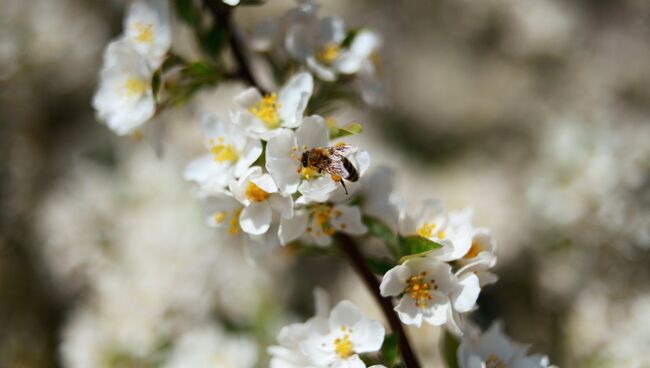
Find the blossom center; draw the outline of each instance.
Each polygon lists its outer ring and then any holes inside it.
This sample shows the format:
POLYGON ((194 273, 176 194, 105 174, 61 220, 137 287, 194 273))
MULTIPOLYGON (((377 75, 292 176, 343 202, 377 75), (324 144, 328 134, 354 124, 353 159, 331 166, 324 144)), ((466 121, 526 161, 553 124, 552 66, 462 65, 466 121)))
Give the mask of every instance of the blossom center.
POLYGON ((321 175, 317 171, 310 167, 305 167, 301 168, 300 173, 301 177, 306 180, 311 180, 321 175))
POLYGON ((124 93, 127 97, 131 97, 143 95, 149 85, 144 81, 140 79, 131 77, 123 84, 124 93))
POLYGON ((245 192, 246 197, 250 200, 254 202, 261 202, 265 200, 269 197, 269 193, 265 191, 251 181, 248 185, 245 192))
POLYGON ((242 211, 242 208, 238 208, 233 214, 232 218, 231 218, 229 223, 230 225, 229 230, 229 234, 232 235, 237 235, 239 232, 239 218, 242 211))
POLYGON ((209 144, 210 148, 209 149, 213 156, 215 161, 221 163, 228 161, 232 162, 238 160, 238 153, 235 148, 232 144, 226 144, 223 137, 219 137, 215 143, 215 139, 210 139, 209 144))
POLYGON ((427 271, 422 271, 420 274, 412 276, 407 280, 407 285, 403 292, 404 295, 408 295, 414 300, 417 307, 424 308, 426 307, 428 301, 432 300, 431 291, 433 290, 437 290, 437 286, 434 280, 426 280, 427 271))
POLYGON ((349 329, 345 326, 342 326, 341 329, 344 333, 343 337, 337 337, 334 341, 335 350, 340 359, 344 359, 348 358, 354 354, 353 345, 351 341, 350 342, 350 337, 351 329, 349 329))
MULTIPOLYGON (((421 227, 417 229, 417 234, 422 237, 427 238, 435 237, 434 236, 435 231, 436 227, 436 223, 424 223, 421 227)), ((445 238, 445 234, 446 235, 444 230, 439 230, 437 233, 437 237, 441 239, 445 238)))
MULTIPOLYGON (((312 210, 312 221, 316 228, 315 231, 311 226, 307 228, 307 233, 313 233, 314 236, 319 237, 323 235, 327 235, 330 236, 336 234, 336 229, 332 225, 330 221, 333 217, 337 218, 343 215, 340 210, 334 210, 331 206, 327 205, 315 205, 312 210)), ((341 228, 345 228, 345 224, 341 224, 341 228)))
POLYGON ((153 26, 154 25, 150 24, 137 23, 134 25, 137 32, 136 40, 140 42, 147 43, 151 43, 153 40, 154 35, 153 32, 153 26))
POLYGON ((327 64, 333 63, 339 55, 341 50, 340 46, 335 43, 328 43, 321 48, 317 55, 320 60, 327 64))
POLYGON ((490 354, 487 359, 485 363, 486 364, 486 368, 506 368, 506 364, 501 360, 494 354, 490 354))
POLYGON ((280 105, 277 101, 277 96, 276 92, 271 94, 265 95, 262 99, 249 109, 250 112, 261 120, 265 125, 269 129, 274 129, 280 127, 280 117, 278 113, 278 108, 280 108, 280 105))

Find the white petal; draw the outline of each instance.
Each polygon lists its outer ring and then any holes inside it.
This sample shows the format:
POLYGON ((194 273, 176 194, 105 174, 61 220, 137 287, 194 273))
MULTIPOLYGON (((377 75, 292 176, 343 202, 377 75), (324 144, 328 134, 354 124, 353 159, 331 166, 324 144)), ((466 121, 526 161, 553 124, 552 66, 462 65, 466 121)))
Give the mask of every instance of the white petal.
POLYGON ((339 17, 325 17, 320 19, 319 26, 319 43, 323 44, 332 43, 339 44, 345 39, 346 33, 344 20, 339 17))
POLYGON ((377 321, 367 319, 363 319, 352 326, 352 331, 350 339, 353 344, 356 353, 362 353, 378 351, 381 347, 385 336, 385 330, 382 324, 377 321))
POLYGON ((347 300, 343 300, 336 305, 332 310, 330 314, 329 321, 329 326, 330 330, 338 330, 341 326, 345 326, 350 327, 362 319, 362 315, 359 309, 351 302, 347 300))
POLYGON ((300 179, 300 175, 298 171, 300 164, 297 160, 290 156, 297 153, 291 149, 297 145, 293 131, 282 129, 277 135, 269 140, 266 149, 266 167, 268 171, 281 191, 285 194, 292 194, 297 190, 300 179))
POLYGON ((290 128, 294 128, 299 126, 302 120, 303 114, 313 90, 313 79, 310 73, 303 72, 292 77, 278 93, 278 100, 279 104, 278 113, 282 121, 283 126, 290 128))
POLYGON ((293 217, 289 219, 285 218, 280 218, 280 226, 278 235, 280 239, 282 245, 285 245, 292 241, 297 239, 304 234, 307 228, 308 218, 309 220, 308 214, 304 212, 296 212, 293 217))
POLYGON ((306 59, 306 63, 309 68, 313 71, 318 78, 324 81, 329 81, 331 82, 336 81, 336 74, 334 70, 320 63, 312 56, 308 56, 306 59))
POLYGON ((367 232, 367 228, 363 223, 360 208, 355 206, 341 205, 336 205, 334 208, 334 215, 331 220, 332 225, 338 230, 345 233, 353 235, 361 235, 367 232), (340 216, 336 216, 339 214, 340 212, 340 216))
POLYGON ((288 29, 285 41, 285 47, 288 53, 295 59, 302 61, 309 55, 312 53, 312 49, 309 29, 303 25, 297 24, 292 26, 288 29))
POLYGON ((409 325, 415 325, 416 327, 420 327, 422 323, 422 314, 419 308, 411 298, 407 297, 402 297, 397 306, 394 308, 397 312, 400 319, 404 324, 409 325))
MULTIPOLYGON (((279 190, 277 186, 270 175, 265 173, 258 176, 250 179, 251 181, 261 189, 268 193, 275 193, 279 190)), ((261 167, 260 170, 261 173, 261 167)))
POLYGON ((370 31, 362 31, 356 35, 350 47, 351 51, 356 54, 363 58, 369 57, 376 49, 380 47, 381 43, 381 39, 377 33, 370 31))
POLYGON ((263 97, 257 88, 251 87, 240 93, 234 97, 234 102, 242 108, 246 110, 253 106, 258 102, 262 100, 263 97))
POLYGON ((270 196, 268 200, 273 210, 277 212, 284 218, 289 218, 293 217, 293 200, 291 196, 284 196, 277 194, 270 196))
POLYGON ((338 184, 332 180, 329 176, 321 176, 317 178, 309 180, 303 180, 301 184, 298 187, 298 191, 306 197, 311 202, 324 202, 328 200, 330 194, 338 188, 338 184))
POLYGON ((303 146, 305 146, 309 149, 313 148, 326 147, 328 146, 329 138, 329 130, 323 118, 317 115, 313 115, 304 119, 301 126, 295 132, 298 146, 301 151, 303 146))
POLYGON ((243 231, 253 235, 260 235, 266 233, 270 227, 272 211, 268 203, 264 202, 253 202, 248 207, 244 208, 240 216, 240 225, 243 231))
POLYGON ((406 286, 406 281, 411 275, 410 269, 406 265, 402 264, 394 267, 385 274, 380 285, 380 291, 381 295, 385 297, 390 296, 396 296, 403 292, 403 291, 406 286))

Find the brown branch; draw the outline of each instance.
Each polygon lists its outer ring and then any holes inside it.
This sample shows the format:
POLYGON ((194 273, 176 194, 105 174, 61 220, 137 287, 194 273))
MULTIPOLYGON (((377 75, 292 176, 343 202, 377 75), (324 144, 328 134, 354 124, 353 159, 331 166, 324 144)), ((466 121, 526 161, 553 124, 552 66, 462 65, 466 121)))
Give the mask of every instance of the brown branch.
POLYGON ((337 237, 338 243, 353 267, 362 279, 364 283, 375 299, 380 306, 392 330, 398 337, 399 348, 404 365, 408 368, 420 368, 420 364, 409 343, 408 339, 401 323, 394 309, 394 307, 390 299, 381 296, 379 287, 380 285, 376 277, 368 267, 363 256, 359 250, 355 240, 351 237, 347 235, 338 233, 337 237))
POLYGON ((253 74, 250 62, 246 54, 247 52, 245 44, 238 32, 236 25, 232 16, 234 7, 225 4, 219 0, 203 0, 204 4, 213 16, 217 26, 226 27, 229 43, 238 66, 239 74, 247 83, 256 88, 263 94, 268 93, 256 80, 253 74))

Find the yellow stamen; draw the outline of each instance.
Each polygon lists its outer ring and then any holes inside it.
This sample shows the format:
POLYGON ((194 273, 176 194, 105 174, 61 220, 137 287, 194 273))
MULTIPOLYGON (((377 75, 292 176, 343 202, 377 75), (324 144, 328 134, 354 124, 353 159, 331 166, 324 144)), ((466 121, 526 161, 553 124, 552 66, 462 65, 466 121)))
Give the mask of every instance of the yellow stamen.
POLYGON ((143 138, 143 134, 141 130, 137 129, 139 130, 135 130, 132 135, 134 140, 137 142, 141 142, 143 138))
MULTIPOLYGON (((350 340, 350 334, 351 330, 347 333, 341 338, 336 338, 334 341, 335 350, 340 359, 347 359, 355 353, 353 347, 352 343, 350 340)), ((344 333, 348 329, 344 326, 340 327, 344 333)))
POLYGON ((248 199, 255 202, 261 202, 265 200, 269 197, 269 193, 265 191, 258 186, 254 183, 253 182, 249 182, 245 194, 248 199))
POLYGON ((252 107, 249 110, 252 114, 258 117, 265 125, 269 129, 274 129, 280 127, 280 118, 278 112, 278 108, 280 108, 280 104, 277 101, 277 94, 273 93, 263 97, 262 100, 258 102, 252 107))
POLYGON ((436 228, 436 224, 434 223, 426 223, 421 226, 421 227, 417 229, 417 234, 422 237, 427 238, 428 238, 432 237, 434 229, 436 228))
POLYGON ((239 218, 242 211, 242 209, 240 208, 234 212, 232 217, 229 223, 230 223, 229 234, 232 235, 236 235, 238 234, 240 229, 239 224, 239 218))
POLYGON ((300 173, 303 179, 310 180, 315 178, 319 176, 320 174, 315 170, 310 167, 303 167, 300 171, 300 173))
POLYGON ((148 83, 140 79, 131 77, 125 82, 123 86, 123 94, 129 97, 139 96, 144 94, 148 87, 148 83))
POLYGON ((219 211, 214 214, 214 217, 213 217, 216 224, 219 224, 223 222, 227 216, 227 212, 225 212, 219 211))
POLYGON ((334 211, 331 206, 327 205, 316 205, 313 210, 313 220, 318 229, 315 234, 319 236, 323 233, 330 236, 335 234, 336 230, 330 223, 334 211))
POLYGON ((486 364, 486 368, 506 368, 506 364, 501 360, 497 358, 498 357, 494 354, 490 354, 487 359, 485 363, 486 364))
POLYGON ((437 237, 441 239, 444 239, 446 235, 445 231, 444 230, 440 230, 438 233, 437 237))
POLYGON ((215 161, 221 163, 226 161, 235 162, 238 158, 238 153, 233 145, 229 144, 225 144, 223 137, 219 137, 216 142, 212 139, 209 141, 210 151, 213 155, 215 161))
POLYGON ((138 33, 137 37, 136 35, 136 40, 140 42, 146 43, 150 43, 152 42, 154 37, 153 30, 153 25, 151 24, 135 23, 134 27, 138 33))
POLYGON ((403 291, 403 295, 407 295, 411 297, 414 301, 416 306, 422 308, 426 308, 428 301, 432 300, 431 291, 433 290, 437 290, 437 286, 434 280, 426 280, 425 278, 428 273, 423 271, 419 274, 411 277, 407 281, 407 286, 403 291))
POLYGON ((335 61, 339 54, 341 50, 340 46, 335 43, 329 43, 322 47, 317 56, 323 63, 330 64, 335 61))

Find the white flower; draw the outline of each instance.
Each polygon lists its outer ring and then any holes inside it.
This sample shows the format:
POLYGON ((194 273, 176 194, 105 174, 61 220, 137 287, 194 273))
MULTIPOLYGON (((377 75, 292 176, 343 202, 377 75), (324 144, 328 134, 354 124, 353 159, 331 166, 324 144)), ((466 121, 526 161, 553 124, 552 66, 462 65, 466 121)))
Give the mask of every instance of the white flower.
POLYGON ((223 0, 223 3, 227 4, 231 6, 235 6, 239 4, 240 2, 240 0, 223 0))
MULTIPOLYGON (((200 187, 200 194, 207 195, 222 192, 233 177, 240 178, 258 158, 262 152, 262 146, 259 140, 247 136, 238 125, 229 121, 223 121, 214 115, 207 113, 202 116, 202 126, 205 139, 205 145, 210 153, 203 156, 191 162, 185 171, 184 175, 185 179, 197 182, 200 187)), ((237 115, 232 115, 230 119, 236 119, 237 115)))
POLYGON ((267 224, 264 217, 255 212, 258 206, 253 206, 253 212, 249 209, 241 202, 228 193, 223 193, 209 197, 206 205, 209 215, 206 221, 208 225, 222 230, 241 243, 245 247, 249 261, 253 261, 261 254, 276 247, 279 243, 278 236, 278 225, 276 220, 272 216, 267 224))
POLYGON ((283 196, 278 192, 278 188, 269 174, 262 172, 262 168, 258 166, 254 166, 249 169, 240 179, 231 181, 230 185, 230 189, 232 196, 245 206, 240 215, 239 222, 242 229, 246 232, 253 235, 260 235, 266 233, 270 227, 272 219, 272 211, 274 210, 284 218, 291 218, 293 215, 293 201, 291 196, 283 196))
POLYGON ((397 204, 398 200, 395 198, 393 178, 395 173, 385 167, 381 167, 371 171, 368 175, 363 178, 360 194, 362 198, 361 206, 364 214, 374 217, 382 221, 387 226, 393 229, 397 227, 399 216, 399 208, 397 204))
POLYGON ((311 318, 304 323, 293 323, 282 328, 277 338, 279 345, 271 346, 267 349, 271 356, 270 368, 316 368, 310 361, 300 348, 300 344, 308 338, 312 333, 326 328, 328 321, 328 314, 330 307, 328 296, 323 289, 314 289, 315 307, 316 311, 315 316, 311 318))
POLYGON ((509 338, 503 334, 500 323, 495 323, 481 336, 474 336, 470 333, 464 335, 457 351, 458 362, 460 368, 549 368, 549 361, 546 356, 536 355, 526 356, 528 346, 512 342, 509 338))
POLYGON ((250 136, 267 140, 274 136, 282 128, 298 128, 303 120, 303 114, 313 91, 313 79, 310 73, 302 72, 289 79, 276 95, 274 92, 263 97, 256 88, 249 88, 235 97, 235 101, 243 110, 236 113, 241 114, 239 121, 250 136))
POLYGON ((147 60, 152 69, 157 69, 162 62, 165 55, 170 47, 172 38, 168 3, 167 0, 151 0, 146 2, 139 1, 132 4, 129 9, 124 22, 124 39, 131 44, 134 49, 147 60))
POLYGON ((93 106, 97 112, 98 118, 107 124, 109 128, 119 135, 124 135, 132 133, 141 125, 151 118, 155 112, 155 105, 151 83, 153 72, 146 62, 127 41, 116 41, 109 44, 104 54, 103 66, 100 75, 99 87, 93 99, 93 106))
POLYGON ((468 252, 472 244, 473 227, 470 223, 473 211, 470 209, 460 212, 447 214, 444 210, 442 203, 438 200, 432 199, 422 200, 413 210, 404 211, 400 214, 399 229, 400 234, 407 236, 417 235, 425 238, 442 245, 442 248, 435 251, 435 256, 444 261, 452 261, 460 258, 468 252))
POLYGON ((399 302, 395 309, 403 323, 420 327, 423 321, 438 326, 448 323, 451 327, 457 330, 455 313, 470 311, 474 306, 480 291, 478 277, 473 274, 467 274, 460 280, 453 274, 449 265, 431 256, 410 259, 388 271, 384 276, 380 286, 381 295, 386 297, 393 296, 398 298, 399 302))
POLYGON ((360 359, 359 354, 378 351, 381 347, 385 334, 385 329, 379 322, 365 318, 354 304, 349 301, 341 301, 330 313, 327 325, 316 326, 316 331, 308 338, 300 344, 300 348, 313 364, 318 366, 342 368, 366 368, 365 363, 360 359))
POLYGON ((461 268, 456 273, 461 274, 469 272, 475 273, 479 279, 481 287, 493 283, 497 281, 498 277, 489 270, 496 265, 497 260, 496 253, 496 242, 488 229, 478 228, 474 230, 471 247, 465 255, 456 261, 461 268))
MULTIPOLYGON (((266 167, 282 192, 288 194, 298 191, 305 197, 301 202, 323 202, 328 200, 330 194, 340 186, 340 180, 324 173, 320 173, 309 167, 303 167, 301 161, 302 154, 311 149, 329 147, 329 132, 324 119, 315 115, 304 119, 303 124, 295 132, 287 129, 282 130, 274 137, 269 140, 266 149, 266 167)), ((356 168, 360 175, 367 166, 369 159, 366 153, 357 152, 359 162, 363 162, 363 167, 356 168)))
POLYGON ((193 368, 197 367, 212 368, 254 368, 257 358, 257 347, 253 342, 246 338, 227 335, 216 326, 204 326, 183 333, 175 342, 169 357, 162 368, 193 368))
POLYGON ((293 218, 288 219, 282 218, 280 222, 280 226, 278 234, 281 244, 285 245, 290 242, 304 236, 308 242, 312 242, 320 246, 328 246, 331 242, 331 237, 337 232, 341 232, 352 235, 362 235, 368 230, 363 223, 359 207, 342 204, 319 203, 305 206, 295 210, 293 218))

